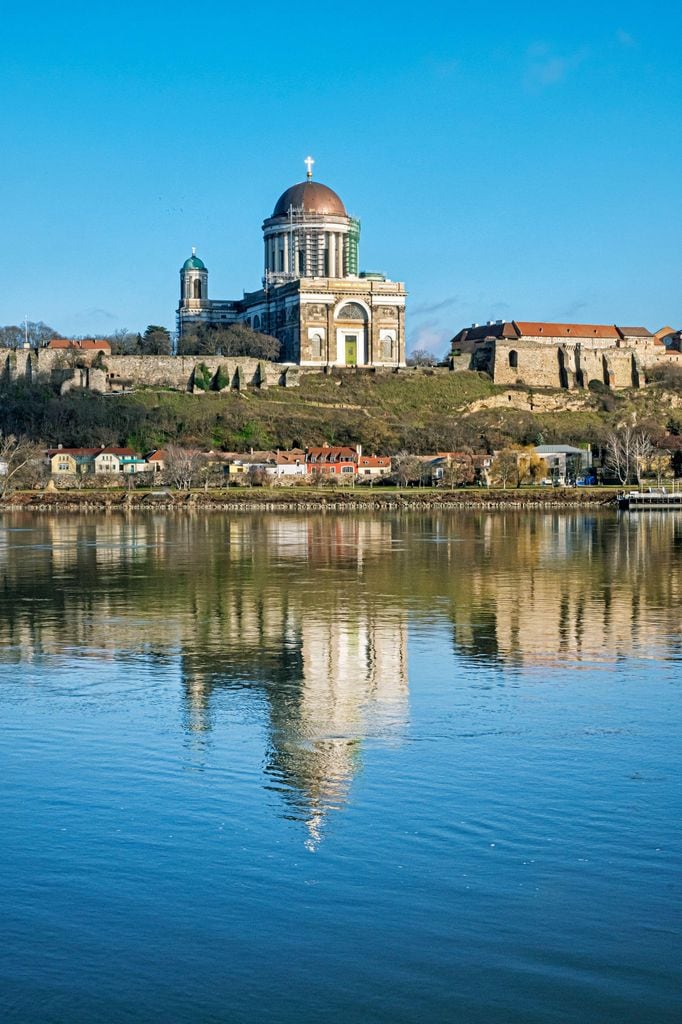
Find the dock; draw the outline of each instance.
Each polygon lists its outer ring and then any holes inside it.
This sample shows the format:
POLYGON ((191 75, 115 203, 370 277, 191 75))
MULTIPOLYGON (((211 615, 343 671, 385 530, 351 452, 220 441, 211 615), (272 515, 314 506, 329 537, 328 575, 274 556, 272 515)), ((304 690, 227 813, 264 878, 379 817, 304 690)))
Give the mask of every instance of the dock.
POLYGON ((636 491, 624 492, 618 495, 618 508, 626 511, 636 511, 656 509, 682 509, 682 491, 669 492, 664 488, 658 489, 649 489, 645 491, 636 491))

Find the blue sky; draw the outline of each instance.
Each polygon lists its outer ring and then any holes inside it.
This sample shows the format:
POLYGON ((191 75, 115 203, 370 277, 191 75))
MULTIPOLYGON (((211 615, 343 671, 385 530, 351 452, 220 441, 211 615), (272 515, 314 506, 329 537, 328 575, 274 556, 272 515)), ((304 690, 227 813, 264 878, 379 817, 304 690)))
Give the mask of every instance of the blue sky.
POLYGON ((286 5, 262 2, 249 9, 206 0, 201 4, 123 2, 106 6, 67 2, 7 6, 0 31, 0 125, 4 142, 0 199, 0 324, 40 318, 65 333, 88 334, 174 322, 180 266, 194 244, 209 267, 211 297, 230 298, 258 287, 262 270, 261 225, 282 190, 304 176, 303 157, 314 155, 316 177, 335 189, 362 223, 361 265, 407 282, 409 343, 442 351, 445 341, 469 321, 508 318, 680 326, 680 197, 682 74, 678 53, 682 16, 672 3, 530 4, 451 4, 286 5))

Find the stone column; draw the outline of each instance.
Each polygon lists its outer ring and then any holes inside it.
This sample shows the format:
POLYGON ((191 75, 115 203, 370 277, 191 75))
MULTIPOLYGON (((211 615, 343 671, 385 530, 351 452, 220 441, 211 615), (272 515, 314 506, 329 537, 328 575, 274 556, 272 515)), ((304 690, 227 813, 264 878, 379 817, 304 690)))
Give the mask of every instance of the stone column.
POLYGON ((284 265, 284 272, 288 273, 290 268, 289 263, 289 235, 285 231, 283 241, 284 257, 283 261, 284 265))
POLYGON ((405 344, 405 310, 403 306, 397 307, 398 319, 397 344, 397 364, 403 364, 405 361, 405 354, 404 350, 405 344))
POLYGON ((332 303, 327 306, 326 351, 326 359, 327 365, 336 361, 336 337, 334 327, 333 310, 334 312, 334 304, 332 303))
POLYGON ((327 239, 329 272, 328 276, 331 278, 335 278, 337 276, 336 265, 335 235, 333 231, 329 231, 327 235, 327 239))
POLYGON ((373 304, 370 308, 370 320, 368 324, 368 332, 369 336, 368 349, 368 363, 373 366, 377 358, 380 350, 379 341, 379 319, 376 314, 373 304))

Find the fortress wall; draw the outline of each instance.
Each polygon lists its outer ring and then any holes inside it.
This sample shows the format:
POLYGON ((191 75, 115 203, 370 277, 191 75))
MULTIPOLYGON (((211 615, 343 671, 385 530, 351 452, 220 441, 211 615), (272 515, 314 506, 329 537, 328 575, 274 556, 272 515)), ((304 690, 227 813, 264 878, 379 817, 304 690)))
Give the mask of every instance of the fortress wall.
POLYGON ((195 367, 200 364, 206 367, 211 377, 221 368, 231 387, 295 385, 299 382, 300 367, 247 357, 197 356, 154 356, 108 355, 90 351, 50 350, 0 349, 0 376, 7 380, 34 378, 39 374, 50 379, 64 391, 76 387, 90 387, 90 381, 97 381, 95 390, 118 390, 123 388, 147 386, 185 390, 191 390, 195 367))
POLYGON ((589 350, 581 348, 576 354, 576 361, 578 370, 582 372, 583 386, 588 387, 590 381, 597 381, 601 383, 605 383, 604 363, 604 352, 599 350, 589 350))
POLYGON ((255 383, 260 360, 246 357, 230 358, 219 356, 107 356, 104 360, 107 370, 110 386, 116 387, 116 381, 120 380, 122 386, 130 384, 139 386, 166 387, 186 391, 190 386, 195 367, 202 363, 213 376, 221 366, 231 384, 238 369, 244 385, 255 383))
POLYGON ((511 385, 520 382, 528 386, 547 387, 561 387, 559 355, 559 346, 536 344, 519 340, 501 344, 498 340, 495 346, 493 369, 493 378, 496 384, 511 385), (510 353, 516 353, 517 367, 510 366, 510 353))
POLYGON ((606 354, 606 361, 609 372, 610 386, 617 389, 631 387, 635 385, 636 379, 633 362, 636 353, 632 350, 622 349, 613 350, 606 354))

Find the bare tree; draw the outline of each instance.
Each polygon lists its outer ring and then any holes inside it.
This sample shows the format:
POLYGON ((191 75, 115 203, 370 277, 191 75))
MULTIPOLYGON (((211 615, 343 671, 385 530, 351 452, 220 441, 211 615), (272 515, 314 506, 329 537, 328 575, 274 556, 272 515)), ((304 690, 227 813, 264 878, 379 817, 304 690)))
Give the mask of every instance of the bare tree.
POLYGON ((26 437, 17 438, 14 434, 0 436, 0 497, 3 497, 15 487, 22 483, 34 484, 42 458, 42 450, 26 437))
POLYGON ((619 481, 624 486, 630 479, 632 464, 632 449, 631 428, 627 427, 621 432, 612 432, 607 436, 605 448, 605 466, 619 481))
POLYGON ((634 474, 638 485, 641 483, 642 471, 647 460, 651 458, 655 450, 650 437, 643 431, 628 426, 609 434, 606 441, 606 452, 605 465, 619 481, 623 485, 627 484, 634 474))
POLYGON ((423 349, 414 349, 407 357, 406 362, 408 366, 415 366, 419 367, 428 366, 435 366, 438 362, 438 358, 435 354, 423 349))
POLYGON ((172 445, 167 447, 164 463, 164 481, 179 490, 190 490, 201 470, 205 457, 199 452, 172 445))
POLYGON ((641 486, 642 474, 644 468, 651 459, 655 451, 655 448, 649 436, 643 431, 639 431, 634 436, 632 440, 632 444, 633 464, 638 486, 641 486))
POLYGON ((392 467, 393 473, 400 485, 405 487, 410 483, 421 481, 422 467, 422 462, 415 456, 406 451, 402 451, 392 458, 392 467))
POLYGON ((263 487, 267 481, 267 473, 264 467, 256 465, 251 465, 247 474, 247 478, 249 486, 263 487))

